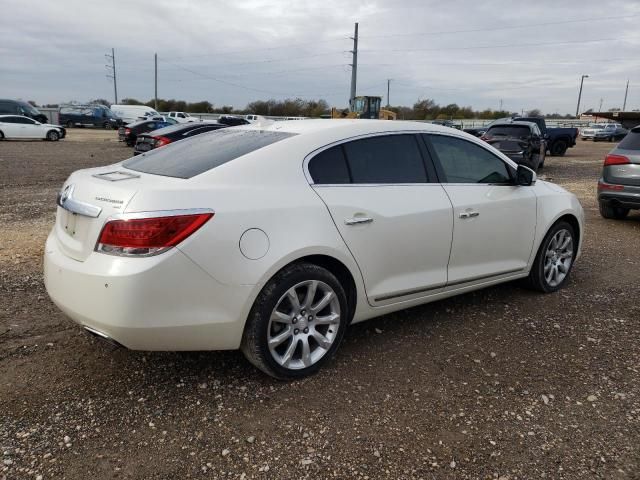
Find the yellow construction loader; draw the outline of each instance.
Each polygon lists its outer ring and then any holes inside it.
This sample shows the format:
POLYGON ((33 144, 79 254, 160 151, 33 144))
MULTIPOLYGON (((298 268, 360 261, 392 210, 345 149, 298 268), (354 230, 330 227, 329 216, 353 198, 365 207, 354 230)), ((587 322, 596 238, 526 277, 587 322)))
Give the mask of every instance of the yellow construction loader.
POLYGON ((380 108, 381 104, 381 97, 377 96, 358 96, 354 98, 352 109, 337 110, 334 106, 331 111, 331 118, 350 118, 373 119, 396 120, 396 113, 392 111, 380 108))

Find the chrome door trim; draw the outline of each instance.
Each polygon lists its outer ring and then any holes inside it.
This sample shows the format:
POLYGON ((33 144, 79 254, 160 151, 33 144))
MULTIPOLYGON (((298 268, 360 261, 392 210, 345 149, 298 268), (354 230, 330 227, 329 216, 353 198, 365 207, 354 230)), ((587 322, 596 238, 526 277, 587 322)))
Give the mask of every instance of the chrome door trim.
POLYGON ((509 274, 524 272, 526 269, 513 269, 487 275, 478 276, 454 282, 448 282, 426 287, 402 291, 374 298, 374 302, 378 302, 413 295, 420 293, 425 293, 434 290, 458 286, 462 286, 465 284, 476 282, 482 280, 486 280, 503 276, 509 274))
POLYGON ((75 187, 73 184, 69 184, 57 195, 57 205, 66 210, 72 213, 92 218, 96 218, 100 215, 102 208, 98 206, 77 200, 73 198, 73 194, 75 187))

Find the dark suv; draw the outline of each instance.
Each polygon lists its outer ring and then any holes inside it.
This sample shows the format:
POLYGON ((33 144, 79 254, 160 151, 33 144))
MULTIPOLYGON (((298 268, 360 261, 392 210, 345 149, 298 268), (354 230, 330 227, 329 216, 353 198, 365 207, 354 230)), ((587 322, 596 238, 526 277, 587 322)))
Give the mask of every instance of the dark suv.
POLYGON ((598 198, 600 213, 605 218, 622 219, 626 217, 631 209, 640 209, 640 125, 633 128, 619 144, 605 158, 602 175, 598 182, 598 198))
POLYGON ((512 121, 514 122, 495 123, 490 126, 481 138, 483 140, 502 152, 517 163, 522 164, 536 171, 539 168, 543 167, 545 158, 546 144, 538 126, 535 123, 522 121, 512 121))

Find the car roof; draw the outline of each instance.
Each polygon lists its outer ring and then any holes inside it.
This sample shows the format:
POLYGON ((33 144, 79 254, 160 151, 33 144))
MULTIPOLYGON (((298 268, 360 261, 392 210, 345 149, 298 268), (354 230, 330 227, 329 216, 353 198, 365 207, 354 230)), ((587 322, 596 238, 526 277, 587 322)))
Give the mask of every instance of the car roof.
POLYGON ((268 125, 260 125, 252 124, 240 126, 234 128, 243 129, 285 132, 300 135, 305 135, 317 133, 334 133, 337 138, 345 138, 372 133, 377 133, 403 131, 418 131, 451 134, 452 128, 430 123, 406 121, 400 121, 357 119, 308 119, 306 120, 278 121, 268 125))

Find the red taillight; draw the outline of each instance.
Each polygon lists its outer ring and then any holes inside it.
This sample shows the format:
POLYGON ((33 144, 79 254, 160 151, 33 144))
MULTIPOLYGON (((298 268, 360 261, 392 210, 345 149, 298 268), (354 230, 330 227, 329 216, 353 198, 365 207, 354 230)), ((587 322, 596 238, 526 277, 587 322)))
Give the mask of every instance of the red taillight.
POLYGON ((488 141, 491 137, 489 136, 483 135, 479 138, 484 141, 488 141))
POLYGON ((172 142, 172 140, 163 136, 156 136, 158 137, 153 137, 155 141, 155 147, 160 147, 168 144, 172 142))
POLYGON ((119 255, 136 256, 155 255, 177 245, 196 231, 214 215, 213 213, 194 214, 120 220, 113 220, 106 223, 102 230, 95 251, 119 255))
POLYGON ((605 157, 604 166, 618 165, 629 164, 631 163, 629 159, 625 156, 621 155, 609 154, 605 157))
POLYGON ((130 135, 131 131, 130 128, 125 128, 125 135, 130 135))
POLYGON ((624 190, 624 186, 623 185, 611 184, 601 181, 599 181, 598 184, 598 190, 605 190, 620 191, 624 190))

